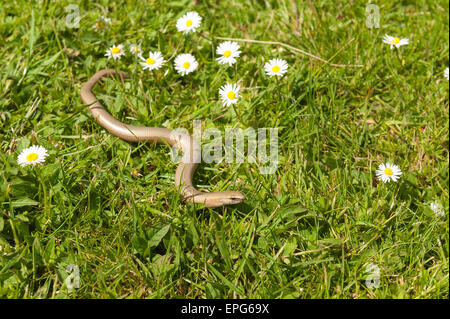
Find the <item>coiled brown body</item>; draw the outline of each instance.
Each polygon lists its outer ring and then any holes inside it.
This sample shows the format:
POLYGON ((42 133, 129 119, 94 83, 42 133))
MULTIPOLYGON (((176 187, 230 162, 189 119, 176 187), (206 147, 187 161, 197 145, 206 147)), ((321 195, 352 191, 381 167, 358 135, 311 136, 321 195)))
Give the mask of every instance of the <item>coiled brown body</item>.
MULTIPOLYGON (((168 129, 155 127, 143 127, 124 124, 111 116, 99 102, 91 90, 102 78, 115 75, 116 71, 112 69, 104 69, 94 74, 83 86, 81 90, 81 97, 84 103, 88 105, 88 109, 101 126, 117 137, 130 142, 155 141, 159 143, 167 143, 171 146, 175 146, 183 151, 183 156, 176 170, 175 177, 175 185, 180 187, 182 195, 185 201, 202 204, 206 207, 219 207, 225 205, 241 203, 245 198, 240 192, 232 191, 214 192, 208 193, 200 192, 193 186, 192 179, 198 162, 200 162, 201 155, 200 146, 191 136, 168 129)), ((123 78, 128 78, 128 74, 118 71, 118 75, 123 78)))

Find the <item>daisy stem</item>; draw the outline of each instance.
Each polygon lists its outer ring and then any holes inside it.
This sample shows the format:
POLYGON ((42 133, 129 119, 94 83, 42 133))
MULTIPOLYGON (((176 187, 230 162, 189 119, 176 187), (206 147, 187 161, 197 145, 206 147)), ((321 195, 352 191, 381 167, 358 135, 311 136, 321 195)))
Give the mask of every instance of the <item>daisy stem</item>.
POLYGON ((120 81, 121 81, 123 90, 125 90, 125 86, 124 81, 122 77, 122 76, 119 75, 119 71, 118 62, 115 58, 114 61, 115 68, 116 74, 116 76, 119 77, 120 81))
POLYGON ((401 66, 404 66, 404 62, 402 58, 400 56, 399 50, 396 46, 395 51, 396 55, 399 61, 401 66))
POLYGON ((158 74, 158 70, 154 70, 153 72, 155 80, 155 83, 157 87, 160 87, 160 79, 158 74))
POLYGON ((134 57, 134 70, 133 74, 134 72, 133 81, 133 87, 136 87, 136 78, 138 77, 136 77, 138 70, 138 58, 136 54, 134 57))
POLYGON ((232 106, 236 114, 236 116, 241 124, 243 124, 243 122, 240 115, 237 110, 237 109, 233 103, 232 106))
MULTIPOLYGON (((280 88, 278 76, 275 75, 276 85, 275 90, 276 92, 275 97, 276 95, 276 100, 278 101, 280 97, 280 95, 279 88, 280 88)), ((281 103, 276 102, 277 106, 277 114, 279 110, 279 108, 278 108, 281 103)))
POLYGON ((42 190, 43 200, 44 212, 50 211, 48 203, 48 196, 44 178, 41 172, 40 168, 34 167, 35 172, 36 176, 40 182, 40 187, 42 190))

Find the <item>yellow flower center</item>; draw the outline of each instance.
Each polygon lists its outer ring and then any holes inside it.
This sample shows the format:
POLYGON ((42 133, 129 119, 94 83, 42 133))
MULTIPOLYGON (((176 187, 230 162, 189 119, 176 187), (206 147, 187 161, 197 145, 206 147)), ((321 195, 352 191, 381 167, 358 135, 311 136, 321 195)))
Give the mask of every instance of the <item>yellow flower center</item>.
POLYGON ((26 159, 29 163, 30 162, 34 161, 38 159, 38 154, 36 153, 31 153, 27 155, 26 159))
POLYGON ((234 92, 233 91, 229 91, 227 95, 227 96, 230 100, 234 100, 236 97, 234 92))
POLYGON ((188 27, 192 25, 193 24, 192 20, 188 20, 187 22, 186 20, 186 26, 188 27))
POLYGON ((229 50, 228 50, 224 52, 223 56, 225 57, 229 57, 231 55, 231 51, 229 50))
POLYGON ((392 44, 398 44, 400 42, 400 38, 396 37, 394 37, 392 41, 392 44))
POLYGON ((388 168, 387 167, 384 171, 385 174, 391 176, 389 175, 393 175, 393 173, 392 169, 388 168))
POLYGON ((120 53, 121 50, 119 49, 121 48, 115 47, 113 48, 112 48, 111 52, 113 53, 111 54, 116 54, 120 53))
POLYGON ((140 52, 140 49, 137 45, 136 47, 135 45, 134 50, 136 53, 140 52))
POLYGON ((272 69, 273 72, 276 73, 280 71, 280 67, 276 65, 277 66, 273 66, 272 69))
POLYGON ((183 65, 184 68, 187 69, 190 67, 190 63, 188 62, 184 62, 183 65))
POLYGON ((151 59, 153 58, 148 58, 146 61, 147 64, 152 65, 155 63, 155 60, 151 59))
POLYGON ((106 26, 105 25, 102 21, 98 21, 97 23, 96 21, 96 26, 98 29, 102 29, 106 26))

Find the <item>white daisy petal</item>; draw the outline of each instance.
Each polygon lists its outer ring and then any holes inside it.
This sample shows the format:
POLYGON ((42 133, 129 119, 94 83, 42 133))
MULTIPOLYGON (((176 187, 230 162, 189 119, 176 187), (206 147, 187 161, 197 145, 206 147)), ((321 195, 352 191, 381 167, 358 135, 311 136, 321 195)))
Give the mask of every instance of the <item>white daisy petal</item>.
POLYGON ((111 19, 106 17, 107 16, 103 16, 99 18, 93 26, 94 30, 97 32, 102 30, 106 28, 108 26, 106 25, 111 25, 112 21, 111 19))
POLYGON ((393 37, 386 34, 386 35, 383 36, 383 42, 387 44, 391 44, 393 39, 393 37))
POLYGON ((114 60, 119 59, 125 54, 124 50, 123 45, 117 45, 119 46, 114 45, 109 49, 107 51, 105 55, 106 56, 110 59, 113 58, 114 60))
POLYGON ((228 64, 229 66, 233 65, 236 61, 236 57, 237 59, 242 51, 239 51, 240 47, 236 42, 227 41, 222 43, 218 46, 216 50, 216 54, 220 56, 215 60, 217 60, 219 64, 228 64))
POLYGON ((17 161, 20 166, 33 165, 44 162, 46 157, 48 156, 47 151, 44 147, 40 146, 32 146, 28 148, 23 150, 19 155, 17 161))
POLYGON ((176 26, 178 31, 184 33, 195 32, 198 27, 200 27, 201 21, 202 21, 202 17, 196 12, 192 11, 187 13, 182 17, 177 20, 176 26))
POLYGON ((404 39, 400 39, 399 43, 398 43, 397 47, 399 47, 403 45, 408 45, 409 43, 409 39, 405 38, 404 39))
POLYGON ((221 98, 223 103, 225 106, 229 106, 236 103, 238 101, 239 95, 240 86, 236 84, 228 84, 230 83, 223 85, 219 90, 219 94, 221 98))
POLYGON ((448 81, 449 79, 449 68, 447 67, 444 71, 444 76, 448 81))
POLYGON ((110 25, 112 24, 112 19, 105 17, 107 16, 103 16, 101 17, 104 22, 110 25))
POLYGON ((287 72, 288 66, 287 62, 285 60, 281 59, 272 59, 264 65, 265 73, 271 77, 276 76, 282 76, 287 72))
POLYGON ((176 71, 183 76, 192 72, 196 70, 198 66, 198 62, 196 61, 195 57, 190 54, 180 54, 175 58, 174 63, 176 71))
POLYGON ((396 36, 394 37, 386 34, 383 38, 383 42, 390 45, 390 48, 393 49, 394 45, 397 49, 398 48, 401 46, 410 44, 409 43, 409 39, 407 38, 400 38, 396 36))
POLYGON ((385 183, 390 181, 397 182, 402 173, 401 169, 396 165, 389 163, 385 163, 387 164, 380 164, 380 165, 376 171, 376 175, 379 179, 380 180, 385 183))
POLYGON ((133 55, 137 55, 138 56, 142 55, 142 50, 140 45, 133 44, 129 46, 129 50, 133 55))
POLYGON ((444 216, 445 214, 445 212, 441 205, 437 201, 433 201, 435 202, 430 203, 430 209, 434 212, 436 216, 444 216))
POLYGON ((162 52, 149 52, 149 57, 145 60, 141 55, 140 58, 143 62, 139 63, 143 66, 144 70, 154 70, 158 69, 166 62, 163 57, 161 53, 162 52))

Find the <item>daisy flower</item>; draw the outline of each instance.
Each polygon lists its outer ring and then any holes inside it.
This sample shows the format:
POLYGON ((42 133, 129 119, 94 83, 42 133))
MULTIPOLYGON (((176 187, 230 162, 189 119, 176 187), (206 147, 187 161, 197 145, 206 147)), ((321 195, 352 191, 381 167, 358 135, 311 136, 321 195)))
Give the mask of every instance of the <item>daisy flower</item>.
POLYGON ((133 169, 131 173, 133 175, 137 177, 139 177, 143 175, 140 173, 139 172, 137 169, 133 169))
POLYGON ((449 68, 447 67, 444 71, 444 76, 448 81, 449 79, 449 68))
POLYGON ((187 13, 182 17, 177 20, 176 26, 178 31, 184 33, 195 32, 198 27, 200 27, 200 25, 202 18, 197 12, 192 11, 187 13))
POLYGON ((391 181, 391 180, 395 182, 396 182, 402 173, 402 172, 398 166, 390 163, 386 163, 388 164, 381 164, 378 168, 376 172, 378 179, 385 183, 391 181))
POLYGON ((106 17, 107 16, 102 16, 101 19, 106 23, 110 25, 112 24, 112 20, 111 19, 106 17))
POLYGON ((28 148, 23 150, 19 155, 17 161, 20 166, 33 165, 44 162, 46 157, 48 156, 47 151, 44 147, 38 146, 32 146, 28 148))
POLYGON ((430 208, 435 214, 435 215, 439 216, 443 216, 445 213, 445 212, 440 204, 436 201, 431 203, 430 204, 430 208))
POLYGON ((129 50, 133 55, 137 55, 138 56, 142 55, 142 50, 140 46, 135 44, 133 44, 129 46, 129 50))
POLYGON ((222 86, 219 90, 219 94, 221 98, 223 103, 225 106, 229 106, 236 103, 239 97, 239 92, 240 86, 239 86, 235 84, 227 84, 222 86))
POLYGON ((97 32, 102 30, 106 28, 104 27, 106 27, 104 22, 102 21, 97 21, 93 26, 94 30, 97 32))
POLYGON ((221 56, 216 60, 221 64, 227 64, 230 66, 236 62, 236 58, 238 58, 241 52, 240 50, 239 52, 240 46, 235 42, 227 41, 222 43, 218 46, 215 53, 221 56))
POLYGON ((187 74, 192 72, 197 69, 198 65, 197 61, 196 61, 195 57, 190 54, 180 54, 174 59, 175 68, 179 74, 183 76, 187 74))
POLYGON ((397 48, 401 47, 400 46, 409 44, 409 39, 407 38, 400 38, 396 36, 394 37, 390 36, 386 34, 383 38, 383 42, 390 45, 390 47, 392 50, 394 46, 397 48))
POLYGON ((112 23, 111 19, 108 18, 104 16, 102 16, 93 26, 94 30, 98 32, 106 28, 106 24, 110 24, 109 25, 112 23))
POLYGON ((119 46, 114 45, 109 49, 108 49, 105 55, 106 56, 110 59, 113 58, 114 60, 119 59, 120 59, 121 56, 125 54, 124 50, 123 45, 117 45, 119 46))
POLYGON ((277 76, 283 76, 284 72, 285 74, 288 68, 288 65, 286 61, 282 59, 273 59, 266 63, 265 63, 264 67, 266 74, 270 76, 270 77, 277 76))
POLYGON ((145 62, 141 62, 139 63, 143 66, 144 70, 148 69, 149 70, 159 69, 165 62, 165 61, 161 53, 162 52, 149 52, 149 56, 146 60, 141 56, 140 55, 140 59, 145 62))

